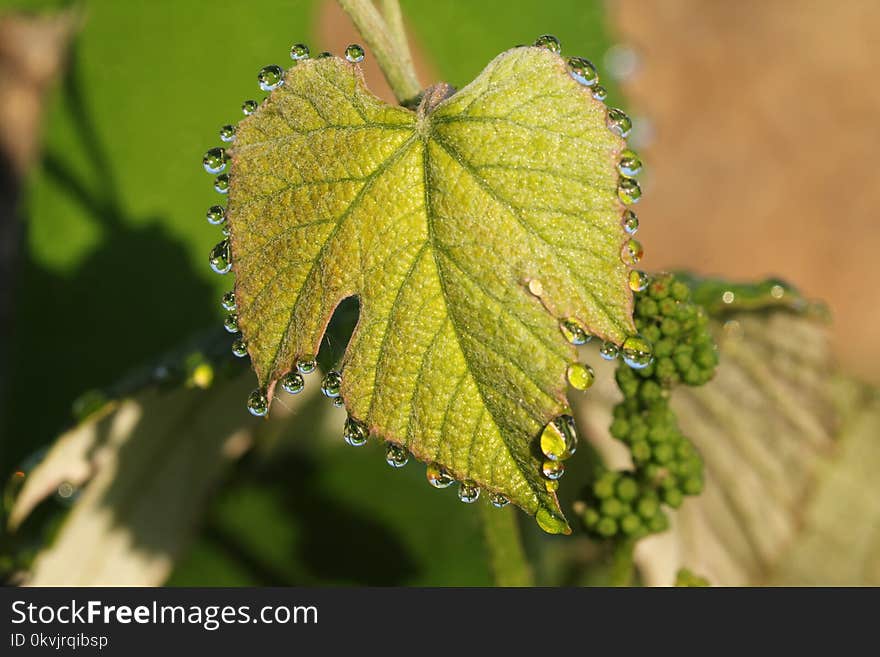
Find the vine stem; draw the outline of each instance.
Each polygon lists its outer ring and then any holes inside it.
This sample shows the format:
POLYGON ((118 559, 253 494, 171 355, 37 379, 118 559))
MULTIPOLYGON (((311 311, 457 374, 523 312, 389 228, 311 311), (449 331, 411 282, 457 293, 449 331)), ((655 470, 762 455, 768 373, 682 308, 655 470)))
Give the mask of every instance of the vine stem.
POLYGON ((515 509, 511 507, 497 509, 487 503, 480 503, 483 528, 487 549, 490 569, 496 586, 507 587, 526 587, 534 585, 532 570, 526 556, 522 543, 515 509))
POLYGON ((400 7, 399 0, 380 0, 380 8, 386 22, 390 35, 398 50, 398 54, 401 59, 401 64, 406 68, 414 70, 414 66, 410 49, 408 43, 402 12, 400 7))
MULTIPOLYGON (((411 101, 422 91, 403 35, 393 36, 392 30, 370 0, 338 0, 339 4, 352 20, 371 51, 397 99, 402 104, 411 101), (404 43, 403 48, 399 43, 402 39, 404 43)), ((400 26, 393 29, 396 33, 403 25, 399 6, 391 9, 393 15, 396 11, 397 17, 391 20, 400 26)), ((382 4, 387 11, 389 6, 397 2, 386 2, 382 4)))
POLYGON ((634 573, 634 555, 635 541, 631 539, 626 539, 616 542, 612 550, 611 559, 611 564, 609 577, 610 585, 616 587, 628 587, 632 585, 634 573))

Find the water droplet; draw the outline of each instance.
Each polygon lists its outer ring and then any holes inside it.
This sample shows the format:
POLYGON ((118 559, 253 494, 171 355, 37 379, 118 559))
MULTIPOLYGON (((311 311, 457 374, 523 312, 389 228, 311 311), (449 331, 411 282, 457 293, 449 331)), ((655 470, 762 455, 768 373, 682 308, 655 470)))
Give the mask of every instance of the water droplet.
POLYGON ((321 390, 324 395, 329 398, 339 398, 342 381, 342 375, 336 371, 330 371, 325 374, 322 380, 321 390))
POLYGON ((263 391, 258 389, 250 393, 247 402, 247 408, 250 413, 256 417, 263 417, 267 415, 269 406, 267 396, 263 391))
POLYGON ((729 290, 722 293, 722 299, 723 303, 728 304, 732 304, 735 300, 735 293, 729 290))
POLYGON ((331 52, 327 51, 323 51, 317 55, 316 59, 320 59, 329 58, 333 56, 331 52))
POLYGON ((557 54, 560 54, 562 49, 559 39, 552 35, 547 34, 539 36, 533 44, 537 47, 545 48, 557 54))
POLYGON ((619 353, 619 349, 617 345, 609 341, 605 341, 602 345, 599 350, 600 355, 603 359, 608 361, 616 359, 619 353))
POLYGON ((235 333, 239 332, 238 319, 238 314, 233 312, 227 315, 224 319, 223 325, 226 331, 230 333, 235 333))
POLYGON ((624 246, 621 253, 621 260, 628 265, 635 265, 644 257, 644 250, 640 242, 635 239, 630 239, 624 246))
POLYGON ((490 496, 490 501, 493 506, 497 508, 502 508, 508 505, 510 501, 504 494, 500 493, 492 493, 490 496))
POLYGON ((633 235, 639 230, 639 221, 636 214, 632 210, 628 209, 624 212, 622 219, 622 224, 626 234, 633 235))
POLYGON ((624 340, 621 350, 623 361, 630 367, 634 369, 642 369, 650 365, 653 360, 653 348, 650 342, 641 335, 631 335, 624 340))
POLYGON ((434 487, 439 489, 443 489, 448 487, 454 483, 455 479, 449 474, 445 468, 436 463, 432 463, 427 466, 426 473, 426 477, 429 483, 434 487))
POLYGON ((290 56, 292 60, 297 61, 303 60, 308 58, 310 54, 309 48, 306 44, 298 43, 292 46, 290 50, 290 56))
POLYGON ((609 108, 607 113, 606 124, 610 131, 620 137, 624 138, 628 136, 632 129, 632 122, 629 116, 621 110, 616 108, 609 108))
POLYGON ((284 71, 279 65, 269 65, 262 68, 258 74, 258 81, 260 89, 267 92, 270 92, 282 85, 284 81, 284 71))
POLYGON ((223 224, 221 227, 221 234, 225 237, 229 237, 231 233, 229 226, 227 224, 223 224))
POLYGON ((243 112, 246 116, 252 115, 251 114, 256 111, 259 105, 257 101, 248 99, 244 101, 241 108, 243 112))
POLYGON ((618 168, 620 174, 626 177, 635 177, 641 172, 642 166, 642 161, 635 151, 627 149, 621 153, 618 168))
POLYGON ((229 240, 225 239, 213 247, 209 255, 209 263, 211 268, 215 273, 222 274, 228 273, 231 269, 231 253, 229 240))
POLYGON ((234 311, 237 309, 235 291, 229 291, 224 294, 221 299, 221 307, 228 311, 234 311))
POLYGON ((783 285, 778 284, 774 284, 770 290, 770 295, 775 299, 781 299, 785 293, 785 289, 783 285))
POLYGON ((298 394, 304 389, 305 383, 303 376, 298 372, 292 371, 287 373, 280 379, 280 383, 283 389, 289 394, 298 394))
POLYGON ((214 185, 215 191, 221 194, 227 194, 229 185, 229 176, 226 174, 221 174, 215 178, 214 185))
POLYGON ((592 87, 592 94, 593 98, 604 103, 607 98, 608 94, 607 89, 603 86, 598 84, 592 87))
POLYGON ((231 349, 234 356, 241 358, 248 356, 247 348, 247 344, 243 337, 239 336, 233 341, 231 349))
POLYGON ((638 202, 642 194, 641 189, 637 181, 629 178, 620 178, 618 182, 618 197, 625 205, 631 205, 638 202))
POLYGON ((69 507, 73 505, 79 496, 81 492, 79 488, 70 482, 64 481, 56 488, 55 497, 56 501, 64 506, 69 507))
POLYGON ((595 377, 594 370, 588 365, 580 363, 572 363, 567 369, 566 375, 569 382, 572 387, 578 390, 585 390, 592 386, 595 377))
POLYGON ((364 445, 367 441, 369 433, 366 425, 349 416, 346 421, 344 428, 343 435, 344 440, 349 446, 359 447, 364 445))
POLYGON ((557 480, 562 477, 565 471, 565 467, 563 461, 553 460, 545 460, 542 465, 542 473, 545 478, 552 480, 557 480))
POLYGON ((315 371, 317 364, 316 358, 313 356, 307 356, 298 360, 296 364, 297 370, 302 374, 309 374, 315 371))
POLYGON ((365 53, 363 47, 358 44, 350 44, 345 50, 345 56, 346 60, 352 63, 358 63, 363 61, 365 53))
POLYGON ((475 482, 468 480, 460 483, 458 493, 459 501, 466 503, 473 503, 480 497, 480 487, 475 482))
POLYGON ((219 136, 222 141, 227 143, 232 142, 235 138, 236 130, 235 125, 227 124, 222 126, 219 132, 219 136))
POLYGON ((589 60, 579 57, 572 57, 567 60, 570 76, 583 86, 591 87, 599 82, 599 75, 594 65, 589 60))
POLYGON ((394 468, 400 468, 404 466, 408 463, 409 457, 406 449, 403 447, 394 443, 388 442, 386 445, 386 449, 385 458, 388 465, 394 468))
POLYGON ((644 272, 637 270, 631 270, 629 276, 629 285, 631 290, 635 292, 643 292, 647 287, 650 280, 649 276, 644 272))
POLYGON ((561 415, 550 422, 545 426, 540 437, 540 447, 543 454, 550 460, 564 460, 570 457, 576 452, 577 444, 577 434, 574 419, 569 415, 561 415))
POLYGON ((345 406, 345 403, 342 397, 336 397, 331 400, 332 405, 337 408, 341 408, 345 406))
POLYGON ((208 150, 203 157, 203 164, 205 171, 211 174, 215 174, 219 173, 225 169, 227 161, 227 157, 225 149, 221 147, 215 147, 208 150))
POLYGON ((543 293, 543 286, 541 282, 536 279, 532 279, 528 281, 527 286, 530 293, 535 296, 540 297, 543 293))
POLYGON ((591 339, 582 326, 574 318, 568 318, 560 321, 560 330, 567 341, 574 345, 582 345, 586 343, 591 339))
POLYGON ((225 221, 225 207, 218 205, 213 205, 206 211, 206 218, 209 223, 213 225, 219 225, 225 221))

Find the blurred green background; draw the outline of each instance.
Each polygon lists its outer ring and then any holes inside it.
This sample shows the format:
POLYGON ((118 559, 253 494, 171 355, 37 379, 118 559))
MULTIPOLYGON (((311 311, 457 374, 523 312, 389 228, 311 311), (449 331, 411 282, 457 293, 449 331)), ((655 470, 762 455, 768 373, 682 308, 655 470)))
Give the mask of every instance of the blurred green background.
MULTIPOLYGON (((220 323, 219 297, 232 283, 209 270, 206 255, 219 236, 203 218, 206 207, 219 199, 199 161, 206 148, 216 145, 219 125, 239 120, 242 100, 261 97, 256 84, 256 70, 268 63, 286 64, 290 44, 306 40, 315 53, 327 47, 316 39, 319 2, 296 0, 253 0, 249 2, 177 0, 143 2, 83 1, 84 23, 73 44, 67 68, 49 95, 40 161, 28 175, 19 214, 25 224, 19 266, 11 283, 14 287, 13 324, 4 328, 7 369, 0 423, 0 471, 8 472, 70 423, 70 403, 85 390, 106 385, 198 331, 220 323)), ((391 473, 377 450, 315 449, 286 450, 271 463, 246 458, 232 473, 214 499, 199 537, 172 577, 172 584, 239 585, 347 583, 478 585, 490 583, 476 511, 430 489, 419 466, 391 473)), ((410 27, 428 64, 454 86, 468 82, 496 53, 548 31, 559 36, 567 52, 600 60, 608 45, 600 3, 586 0, 437 2, 402 1, 410 27)), ((62 2, 0 1, 0 10, 48 11, 62 2)), ((612 87, 610 104, 620 104, 612 87)))

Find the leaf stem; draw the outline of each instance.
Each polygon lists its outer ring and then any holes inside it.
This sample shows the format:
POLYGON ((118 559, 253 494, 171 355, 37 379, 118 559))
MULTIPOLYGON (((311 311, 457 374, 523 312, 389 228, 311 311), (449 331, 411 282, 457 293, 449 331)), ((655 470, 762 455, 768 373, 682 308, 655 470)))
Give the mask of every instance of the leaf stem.
POLYGON ((380 4, 381 12, 384 17, 390 36, 395 43, 398 50, 398 54, 401 59, 401 64, 405 67, 414 70, 414 67, 410 50, 408 45, 408 41, 399 0, 380 0, 380 4))
POLYGON ((632 539, 625 539, 615 543, 612 549, 611 558, 611 565, 609 578, 611 586, 618 587, 628 587, 632 585, 634 570, 634 555, 635 541, 632 539))
POLYGON ((487 503, 480 504, 485 539, 487 548, 490 569, 496 586, 507 587, 526 587, 534 585, 532 570, 526 556, 522 543, 515 509, 511 507, 498 509, 487 503))
MULTIPOLYGON (((339 4, 352 20, 374 56, 398 101, 403 104, 414 99, 422 91, 408 52, 402 53, 397 38, 393 37, 388 25, 370 0, 338 0, 339 4)), ((402 27, 402 18, 399 23, 402 27)))

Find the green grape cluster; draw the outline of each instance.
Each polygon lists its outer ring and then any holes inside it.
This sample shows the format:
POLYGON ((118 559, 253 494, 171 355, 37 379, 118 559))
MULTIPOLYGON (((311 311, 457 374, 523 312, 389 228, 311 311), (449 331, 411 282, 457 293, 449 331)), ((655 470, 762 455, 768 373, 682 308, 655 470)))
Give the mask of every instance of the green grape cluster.
POLYGON ((579 507, 586 529, 598 537, 640 536, 665 530, 669 524, 661 505, 678 508, 686 495, 698 495, 703 487, 703 463, 696 449, 679 428, 669 401, 671 387, 681 383, 693 386, 701 385, 711 379, 718 363, 718 354, 708 326, 708 318, 701 306, 691 302, 689 287, 671 274, 661 274, 654 277, 644 291, 636 296, 634 312, 635 324, 640 334, 653 344, 653 361, 646 368, 634 369, 621 362, 616 372, 616 380, 624 398, 614 409, 610 433, 629 447, 634 468, 631 472, 601 471, 579 507))

